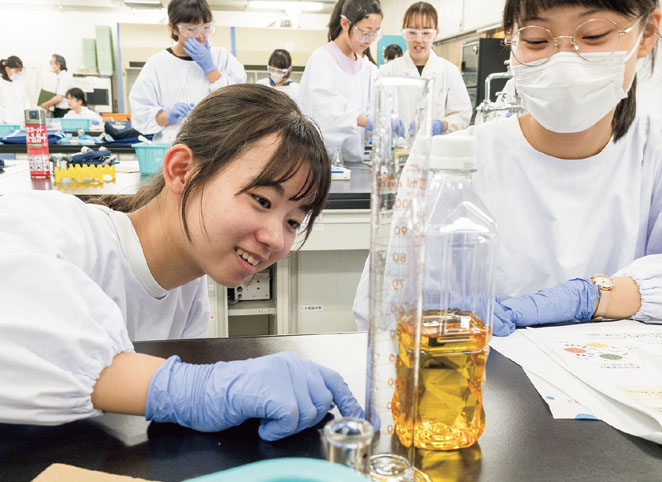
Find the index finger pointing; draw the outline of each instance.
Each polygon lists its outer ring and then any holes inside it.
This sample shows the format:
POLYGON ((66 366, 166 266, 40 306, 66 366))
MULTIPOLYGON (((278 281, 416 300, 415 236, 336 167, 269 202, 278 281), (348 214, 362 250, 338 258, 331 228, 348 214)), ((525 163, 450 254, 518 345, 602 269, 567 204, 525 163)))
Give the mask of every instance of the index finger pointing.
POLYGON ((347 384, 338 372, 318 364, 318 369, 324 380, 327 387, 333 396, 333 399, 342 415, 350 417, 364 418, 364 412, 360 405, 352 393, 347 384))

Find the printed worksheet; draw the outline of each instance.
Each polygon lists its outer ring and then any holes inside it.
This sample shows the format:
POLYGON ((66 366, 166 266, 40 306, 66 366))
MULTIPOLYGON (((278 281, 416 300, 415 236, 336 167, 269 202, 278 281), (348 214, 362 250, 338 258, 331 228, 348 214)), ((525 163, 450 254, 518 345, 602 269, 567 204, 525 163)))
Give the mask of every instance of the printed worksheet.
POLYGON ((508 337, 493 337, 490 346, 522 366, 541 396, 548 404, 555 418, 589 418, 593 416, 624 432, 662 444, 662 416, 655 393, 659 393, 659 386, 662 382, 661 349, 657 345, 662 327, 642 324, 629 320, 615 322, 583 324, 537 328, 519 329, 508 337), (626 370, 624 361, 619 366, 614 363, 627 358, 630 362, 637 357, 641 369, 636 370, 630 367, 617 378, 609 374, 617 370, 626 370), (628 340, 632 349, 629 356, 623 357, 623 344, 616 343, 615 339, 628 340), (608 347, 589 346, 588 343, 604 344, 608 347), (632 344, 633 340, 643 340, 640 344, 632 344), (591 352, 591 356, 578 356, 591 352), (612 387, 611 382, 620 381, 612 387), (643 345, 643 354, 638 348, 643 345), (607 344, 604 337, 612 341, 607 344), (619 361, 613 358, 621 355, 619 361), (602 349, 598 353, 592 349, 602 349))
POLYGON ((524 335, 530 339, 547 354, 574 375, 598 391, 618 401, 655 418, 662 426, 662 326, 647 325, 631 320, 622 320, 617 322, 591 323, 557 327, 551 327, 525 330, 524 335))

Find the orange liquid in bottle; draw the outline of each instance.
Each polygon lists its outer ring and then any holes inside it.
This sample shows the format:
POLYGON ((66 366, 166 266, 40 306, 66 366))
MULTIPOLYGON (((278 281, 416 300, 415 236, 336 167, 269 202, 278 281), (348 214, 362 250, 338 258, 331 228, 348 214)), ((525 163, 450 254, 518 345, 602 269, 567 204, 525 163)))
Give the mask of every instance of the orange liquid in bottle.
POLYGON ((424 312, 420 347, 420 362, 418 370, 419 386, 414 403, 411 399, 414 370, 414 327, 402 320, 398 321, 399 352, 396 362, 396 385, 392 406, 396 434, 403 445, 410 447, 413 439, 414 447, 435 450, 452 450, 467 447, 475 443, 484 430, 485 416, 482 400, 482 389, 485 379, 485 365, 489 350, 488 343, 490 332, 483 322, 472 313, 455 311, 443 312, 424 312))

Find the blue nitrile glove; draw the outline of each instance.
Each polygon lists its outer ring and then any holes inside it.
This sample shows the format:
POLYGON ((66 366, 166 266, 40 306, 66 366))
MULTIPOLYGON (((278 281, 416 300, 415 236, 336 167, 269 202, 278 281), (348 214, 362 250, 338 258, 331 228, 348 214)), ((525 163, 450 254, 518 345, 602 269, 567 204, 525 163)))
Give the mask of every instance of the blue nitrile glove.
POLYGON ((203 46, 199 41, 192 37, 186 40, 184 50, 201 68, 206 75, 217 69, 212 58, 209 44, 206 38, 203 46))
POLYGON ((369 131, 369 132, 373 131, 374 127, 373 121, 371 117, 367 117, 368 121, 364 129, 366 130, 364 131, 369 131))
POLYGON ((191 103, 180 102, 176 102, 170 110, 167 111, 166 116, 167 119, 170 124, 174 124, 179 120, 185 118, 195 105, 191 103))
POLYGON ((391 124, 392 130, 395 135, 396 133, 398 137, 404 137, 405 135, 405 129, 404 124, 402 120, 398 118, 396 118, 391 120, 391 124))
POLYGON ((535 293, 516 297, 503 301, 496 299, 493 322, 493 333, 497 336, 506 336, 513 332, 516 326, 529 326, 568 321, 586 322, 591 320, 596 302, 599 298, 598 288, 586 278, 575 278, 548 289, 541 290, 535 293))
MULTIPOLYGON (((443 121, 437 120, 432 120, 432 135, 438 135, 442 134, 445 130, 445 125, 443 121)), ((414 136, 416 128, 416 123, 412 120, 410 123, 408 130, 410 138, 414 136)))
POLYGON ((278 353, 258 358, 205 365, 182 363, 178 356, 172 356, 158 368, 150 383, 145 410, 145 419, 154 421, 175 423, 204 432, 222 431, 230 427, 239 425, 249 418, 260 418, 259 436, 264 440, 273 441, 298 432, 319 423, 335 403, 343 416, 364 417, 363 411, 342 378, 337 372, 290 353, 278 353))
POLYGON ((432 134, 433 136, 442 134, 443 133, 445 129, 445 125, 443 121, 441 120, 433 120, 432 123, 432 134))

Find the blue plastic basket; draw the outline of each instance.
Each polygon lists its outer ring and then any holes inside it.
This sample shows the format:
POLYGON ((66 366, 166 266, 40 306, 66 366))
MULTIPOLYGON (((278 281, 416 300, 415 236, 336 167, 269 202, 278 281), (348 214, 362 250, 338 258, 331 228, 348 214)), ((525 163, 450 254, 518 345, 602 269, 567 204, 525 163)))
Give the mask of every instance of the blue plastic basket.
POLYGON ((152 174, 156 172, 161 168, 163 159, 167 150, 172 146, 168 143, 140 143, 131 145, 135 150, 138 161, 141 174, 152 174))
POLYGON ((50 123, 59 122, 63 130, 67 132, 75 132, 79 129, 83 129, 86 132, 90 130, 90 119, 63 118, 59 118, 55 119, 49 119, 48 122, 50 123))
POLYGON ((17 130, 21 129, 21 125, 5 124, 0 124, 0 137, 2 137, 8 134, 17 130))

